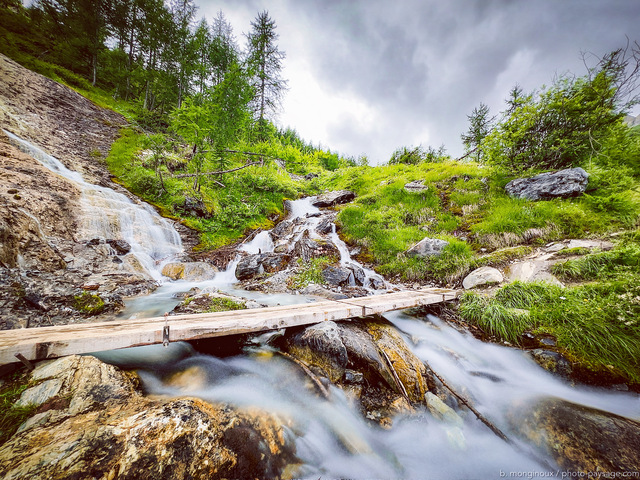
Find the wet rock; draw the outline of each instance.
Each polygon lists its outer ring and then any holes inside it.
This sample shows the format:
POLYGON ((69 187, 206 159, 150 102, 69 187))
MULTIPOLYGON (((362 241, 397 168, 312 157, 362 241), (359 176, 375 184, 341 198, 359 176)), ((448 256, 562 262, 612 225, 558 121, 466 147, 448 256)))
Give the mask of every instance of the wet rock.
POLYGON ((575 404, 556 398, 546 398, 537 402, 517 406, 509 415, 511 427, 523 438, 529 441, 551 456, 561 469, 570 472, 640 472, 640 451, 637 447, 640 443, 640 423, 611 413, 575 404))
POLYGON ((323 278, 328 285, 336 286, 349 285, 349 280, 353 275, 352 271, 346 268, 333 266, 327 266, 322 272, 323 278))
POLYGON ((311 240, 308 229, 295 244, 292 250, 292 255, 297 258, 299 258, 306 262, 313 258, 317 258, 322 256, 339 258, 339 252, 336 246, 332 243, 328 241, 312 239, 311 240))
POLYGON ((189 281, 203 281, 212 279, 219 270, 206 262, 174 262, 164 265, 161 274, 173 280, 178 280, 183 279, 189 281))
POLYGON ((385 282, 383 278, 378 276, 371 276, 369 279, 369 283, 368 287, 372 288, 376 290, 381 290, 386 288, 385 282))
POLYGON ((419 193, 429 189, 429 187, 425 185, 423 180, 416 180, 405 184, 404 189, 406 192, 411 193, 419 193))
POLYGON ((105 241, 119 254, 117 255, 122 255, 126 254, 130 252, 131 248, 130 244, 124 240, 118 239, 109 239, 105 241))
POLYGON ((463 288, 468 289, 502 283, 504 279, 502 273, 494 267, 483 266, 473 271, 463 279, 463 288))
POLYGON ((450 243, 444 240, 426 237, 422 240, 407 250, 406 255, 412 257, 416 256, 421 257, 437 256, 441 254, 444 247, 450 243))
POLYGON ((0 476, 5 479, 46 478, 53 480, 71 478, 97 478, 176 479, 277 478, 292 459, 292 448, 287 442, 282 422, 275 416, 257 411, 236 410, 225 405, 214 405, 195 398, 145 398, 139 392, 137 375, 125 373, 92 357, 73 356, 40 364, 32 374, 32 382, 36 384, 22 395, 45 384, 49 387, 36 401, 44 401, 36 414, 24 423, 16 434, 0 447, 0 476))
POLYGON ((366 278, 365 271, 359 266, 355 264, 351 263, 346 263, 346 267, 352 272, 356 285, 364 286, 366 278))
POLYGON ((341 204, 347 203, 353 200, 356 196, 354 192, 346 190, 340 190, 336 191, 328 192, 317 197, 312 203, 312 205, 320 208, 327 207, 331 207, 336 205, 341 204))
POLYGON ((541 367, 550 372, 565 378, 571 377, 573 371, 571 363, 562 355, 557 352, 538 348, 528 352, 535 362, 539 364, 541 367))
POLYGON ((438 397, 431 392, 427 392, 425 395, 425 401, 428 409, 433 416, 441 420, 459 427, 463 427, 463 420, 456 412, 438 397))
POLYGON ((288 255, 280 253, 263 253, 261 254, 257 254, 249 255, 240 260, 236 268, 235 274, 238 280, 246 280, 262 274, 266 272, 269 273, 275 272, 284 268, 288 263, 290 259, 288 255))
POLYGON ((533 177, 516 179, 511 181, 506 185, 505 190, 508 195, 518 198, 532 200, 542 200, 554 198, 567 198, 581 195, 586 189, 588 182, 588 174, 580 167, 576 168, 565 169, 557 172, 547 172, 533 177))
POLYGON ((327 215, 322 218, 318 224, 315 230, 318 234, 323 235, 328 235, 332 233, 334 227, 334 223, 336 218, 336 213, 331 215, 327 215))
POLYGON ((395 328, 381 317, 368 317, 347 322, 335 322, 329 321, 310 326, 281 340, 283 349, 308 365, 319 375, 327 378, 358 400, 360 406, 368 417, 387 422, 390 414, 404 411, 413 404, 424 404, 424 396, 434 385, 423 364, 411 351, 395 328), (364 381, 359 381, 360 373, 364 381), (353 388, 355 383, 358 388, 353 388))

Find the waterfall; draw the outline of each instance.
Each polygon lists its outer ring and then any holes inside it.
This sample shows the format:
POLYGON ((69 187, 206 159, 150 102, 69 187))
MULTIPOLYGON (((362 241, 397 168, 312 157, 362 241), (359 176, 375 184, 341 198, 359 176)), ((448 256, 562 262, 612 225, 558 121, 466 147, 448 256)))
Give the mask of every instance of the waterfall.
POLYGON ((48 169, 72 182, 81 192, 80 202, 83 213, 79 216, 79 228, 76 240, 85 241, 97 238, 105 240, 110 239, 125 240, 131 247, 131 252, 150 275, 156 280, 163 280, 160 271, 163 264, 182 250, 181 238, 171 223, 162 217, 150 206, 144 203, 135 203, 126 196, 109 188, 86 182, 80 173, 70 170, 57 159, 36 146, 5 130, 8 137, 23 151, 37 160, 48 169))

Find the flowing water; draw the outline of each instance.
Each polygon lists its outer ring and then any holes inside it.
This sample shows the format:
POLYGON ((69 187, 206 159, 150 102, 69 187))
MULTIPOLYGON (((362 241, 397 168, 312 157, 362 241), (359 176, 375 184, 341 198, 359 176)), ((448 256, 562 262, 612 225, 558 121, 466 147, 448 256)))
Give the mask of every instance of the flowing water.
MULTIPOLYGON (((524 476, 548 472, 549 458, 542 459, 525 444, 510 445, 500 439, 470 413, 459 412, 464 422, 458 424, 437 420, 426 412, 395 418, 391 429, 386 430, 370 425, 337 387, 332 387, 329 401, 308 392, 298 367, 278 356, 270 355, 270 348, 263 343, 271 334, 264 334, 242 355, 229 358, 219 358, 195 353, 188 344, 174 343, 167 348, 156 346, 102 353, 102 358, 113 363, 141 368, 140 373, 147 392, 176 396, 193 395, 214 402, 226 402, 239 406, 257 406, 291 420, 290 434, 302 464, 296 473, 300 478, 409 479, 481 479, 500 478, 503 472, 519 472, 524 476), (207 372, 206 383, 195 382, 186 390, 164 384, 160 372, 184 370, 195 365, 207 372)), ((570 386, 539 367, 522 351, 479 341, 469 334, 462 333, 433 316, 414 317, 402 311, 385 315, 404 335, 413 352, 458 391, 464 393, 484 416, 513 438, 507 415, 514 405, 529 399, 551 396, 640 420, 640 399, 636 394, 570 386)), ((180 250, 179 238, 169 223, 159 219, 150 209, 133 204, 126 197, 86 183, 81 177, 30 146, 29 152, 52 163, 51 168, 76 182, 83 193, 83 206, 87 219, 84 226, 87 238, 95 236, 122 238, 141 249, 150 246, 142 255, 151 259, 145 264, 153 264, 180 250), (104 202, 130 213, 104 213, 111 219, 108 226, 90 210, 104 208, 104 202)), ((178 302, 174 296, 195 286, 201 288, 213 287, 270 304, 297 303, 310 300, 300 295, 270 295, 239 290, 234 286, 237 259, 210 281, 198 284, 187 282, 166 282, 153 294, 129 304, 146 315, 157 315, 178 302)), ((294 220, 293 242, 308 230, 311 237, 319 221, 319 210, 304 199, 290 204, 288 220, 294 220)), ((241 249, 250 254, 271 252, 276 246, 269 232, 261 232, 241 249)), ((334 231, 330 234, 340 252, 342 265, 356 264, 334 231)), ((376 272, 366 271, 367 276, 374 276, 376 272)))
POLYGON ((163 264, 183 250, 180 236, 171 223, 159 215, 152 207, 145 203, 135 203, 126 196, 111 189, 90 183, 84 180, 81 174, 69 169, 57 159, 30 143, 5 130, 8 136, 21 150, 34 158, 50 170, 72 182, 81 192, 80 202, 82 210, 81 221, 77 234, 77 240, 106 239, 125 240, 131 247, 131 252, 150 275, 157 281, 164 281, 160 271, 163 264))

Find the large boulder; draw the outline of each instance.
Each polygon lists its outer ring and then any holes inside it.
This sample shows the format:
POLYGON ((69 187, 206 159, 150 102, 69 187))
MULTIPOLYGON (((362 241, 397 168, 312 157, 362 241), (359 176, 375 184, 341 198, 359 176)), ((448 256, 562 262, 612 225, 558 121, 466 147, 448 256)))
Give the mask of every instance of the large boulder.
POLYGON ((556 398, 546 398, 533 404, 530 403, 516 407, 509 415, 512 428, 522 437, 531 442, 550 455, 562 470, 572 472, 640 472, 640 423, 611 413, 575 404, 556 398))
POLYGON ((463 281, 463 287, 466 289, 471 289, 477 287, 502 283, 504 278, 501 272, 495 268, 486 266, 473 270, 469 275, 467 275, 463 281))
POLYGON ((20 402, 39 406, 36 413, 20 426, 18 432, 0 447, 0 477, 6 480, 92 478, 148 479, 166 478, 177 479, 280 478, 284 468, 291 460, 291 453, 282 422, 275 416, 261 412, 237 410, 226 405, 211 404, 195 398, 143 397, 139 390, 139 378, 134 374, 125 373, 90 356, 72 356, 40 364, 30 376, 30 387, 23 393, 20 402))
POLYGON ((320 208, 325 207, 329 207, 350 202, 357 196, 354 192, 347 190, 340 190, 336 191, 328 192, 317 197, 312 203, 312 205, 320 208))
POLYGON ((236 268, 235 274, 238 280, 246 280, 263 273, 272 273, 280 270, 286 267, 290 259, 289 255, 278 253, 265 253, 249 255, 240 260, 236 268))
POLYGON ((338 249, 331 241, 313 239, 310 237, 308 229, 306 230, 299 240, 295 244, 292 251, 292 255, 297 258, 299 258, 306 262, 313 258, 322 257, 328 257, 339 258, 340 254, 338 249))
POLYGON ((353 273, 350 269, 342 267, 336 266, 327 266, 322 272, 323 279, 328 285, 335 286, 342 286, 350 284, 350 277, 352 277, 353 273))
POLYGON ((588 182, 588 174, 580 167, 576 168, 565 169, 557 172, 546 172, 530 178, 521 178, 513 180, 506 185, 505 190, 508 195, 518 198, 532 200, 542 200, 554 198, 566 198, 578 196, 585 192, 588 182))
POLYGON ((368 418, 386 425, 391 421, 388 416, 409 410, 412 406, 424 405, 426 392, 434 390, 435 384, 422 362, 411 350, 395 327, 383 318, 377 316, 343 322, 327 321, 307 327, 281 340, 281 347, 291 355, 308 365, 315 374, 326 378, 341 388, 351 397, 357 399, 360 407, 368 418))
POLYGON ((442 239, 429 238, 427 237, 422 240, 408 249, 406 253, 407 256, 414 257, 414 256, 421 257, 437 256, 441 254, 444 247, 450 243, 442 239))

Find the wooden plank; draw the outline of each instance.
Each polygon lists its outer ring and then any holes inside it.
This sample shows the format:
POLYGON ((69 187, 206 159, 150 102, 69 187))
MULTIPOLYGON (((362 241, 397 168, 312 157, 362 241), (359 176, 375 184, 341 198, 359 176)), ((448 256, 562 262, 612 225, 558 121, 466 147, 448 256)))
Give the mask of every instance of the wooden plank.
MULTIPOLYGON (((340 320, 441 302, 455 298, 457 292, 453 290, 431 289, 418 291, 408 291, 333 301, 328 301, 245 310, 172 316, 168 317, 170 341, 191 340, 245 333, 254 333, 333 320, 340 320)), ((55 357, 161 343, 163 339, 164 316, 145 319, 136 319, 0 331, 0 365, 15 362, 18 353, 31 360, 36 360, 55 357)))

